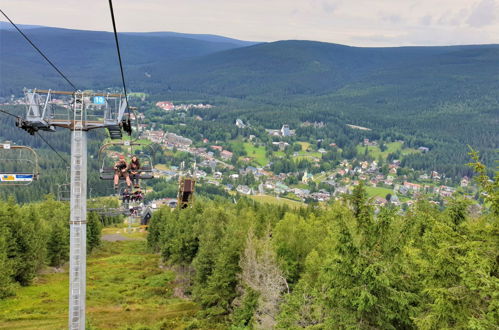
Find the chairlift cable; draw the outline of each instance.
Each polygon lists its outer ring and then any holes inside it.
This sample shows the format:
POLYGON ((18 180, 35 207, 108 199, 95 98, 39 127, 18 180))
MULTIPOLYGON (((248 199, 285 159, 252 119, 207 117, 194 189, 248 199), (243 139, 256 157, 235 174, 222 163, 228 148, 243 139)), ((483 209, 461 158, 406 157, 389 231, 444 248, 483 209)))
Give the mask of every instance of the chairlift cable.
POLYGON ((112 0, 109 0, 109 4, 112 21, 115 40, 118 57, 121 75, 122 81, 125 97, 128 114, 128 124, 130 124, 130 110, 128 102, 127 90, 126 85, 123 66, 118 37, 113 7, 112 0))
POLYGON ((38 136, 58 155, 59 159, 60 158, 65 162, 67 166, 70 166, 69 162, 64 158, 62 156, 59 152, 57 152, 53 146, 37 131, 38 136))
POLYGON ((16 118, 16 119, 19 118, 20 118, 20 117, 9 112, 5 110, 0 109, 0 112, 5 113, 3 114, 9 115, 16 118))
POLYGON ((48 57, 34 44, 26 34, 22 32, 18 26, 5 14, 5 12, 0 9, 0 11, 3 15, 14 27, 31 45, 60 75, 64 78, 69 85, 76 91, 77 89, 73 83, 66 77, 48 57))
MULTIPOLYGON (((39 134, 38 135, 38 136, 61 158, 68 166, 70 165, 67 160, 62 157, 59 152, 57 152, 53 146, 38 132, 34 132, 39 134)), ((0 109, 0 112, 11 116, 16 118, 20 118, 20 117, 9 112, 4 110, 0 109)))

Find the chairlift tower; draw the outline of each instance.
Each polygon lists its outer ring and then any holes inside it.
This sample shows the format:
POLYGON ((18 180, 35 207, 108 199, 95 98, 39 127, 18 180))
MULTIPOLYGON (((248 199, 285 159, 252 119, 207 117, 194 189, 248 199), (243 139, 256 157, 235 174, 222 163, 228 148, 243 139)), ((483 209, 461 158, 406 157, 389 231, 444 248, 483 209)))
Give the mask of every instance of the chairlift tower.
POLYGON ((123 94, 98 93, 83 91, 70 91, 34 90, 25 90, 27 113, 26 118, 19 118, 16 125, 32 134, 40 130, 47 131, 55 131, 56 127, 71 129, 70 200, 70 262, 69 279, 70 283, 69 300, 69 329, 85 330, 86 274, 86 245, 87 201, 87 133, 89 129, 107 128, 112 138, 121 138, 121 128, 130 133, 130 123, 122 120, 128 103, 123 94), (61 99, 56 99, 56 95, 61 99))

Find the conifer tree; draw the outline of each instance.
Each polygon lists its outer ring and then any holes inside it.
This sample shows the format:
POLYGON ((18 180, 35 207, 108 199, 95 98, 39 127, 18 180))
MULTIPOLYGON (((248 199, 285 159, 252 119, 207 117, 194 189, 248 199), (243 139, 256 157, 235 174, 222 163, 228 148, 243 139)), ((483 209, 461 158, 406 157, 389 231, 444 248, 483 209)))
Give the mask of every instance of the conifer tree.
POLYGON ((87 252, 89 253, 96 247, 100 246, 101 242, 101 233, 102 227, 98 213, 92 212, 88 215, 87 228, 87 252))
POLYGON ((69 254, 69 232, 66 227, 59 223, 54 223, 52 226, 48 242, 47 241, 48 257, 49 265, 56 267, 60 267, 64 262, 68 260, 69 254))
POLYGON ((12 294, 11 286, 12 282, 11 279, 12 271, 12 267, 11 260, 9 260, 7 253, 7 244, 5 232, 5 228, 0 226, 0 299, 12 294))

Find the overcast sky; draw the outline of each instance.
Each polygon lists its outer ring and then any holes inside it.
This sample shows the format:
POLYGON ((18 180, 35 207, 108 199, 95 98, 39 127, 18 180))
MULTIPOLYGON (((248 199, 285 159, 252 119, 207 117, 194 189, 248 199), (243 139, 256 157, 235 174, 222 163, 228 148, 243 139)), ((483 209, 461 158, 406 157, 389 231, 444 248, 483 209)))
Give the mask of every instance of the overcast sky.
MULTIPOLYGON (((271 41, 287 39, 299 39, 314 40, 361 46, 437 45, 499 43, 499 0, 174 0, 113 0, 118 30, 130 32, 167 31, 216 34, 245 40, 260 41, 271 41)), ((109 32, 112 28, 107 0, 0 0, 0 7, 17 23, 91 30, 104 30, 109 32)))

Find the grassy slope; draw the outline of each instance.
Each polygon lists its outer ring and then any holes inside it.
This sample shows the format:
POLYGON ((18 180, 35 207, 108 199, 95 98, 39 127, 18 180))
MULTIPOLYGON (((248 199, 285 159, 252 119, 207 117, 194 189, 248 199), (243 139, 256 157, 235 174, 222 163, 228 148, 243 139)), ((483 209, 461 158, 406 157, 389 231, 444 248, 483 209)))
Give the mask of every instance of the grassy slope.
POLYGON ((257 164, 261 166, 265 166, 268 162, 268 160, 266 157, 266 151, 265 147, 261 146, 254 146, 253 144, 249 143, 244 143, 244 148, 248 156, 249 157, 253 159, 257 164))
POLYGON ((394 191, 391 189, 380 187, 368 187, 370 186, 366 187, 366 190, 369 196, 369 197, 373 197, 378 196, 384 198, 388 194, 394 194, 394 191))
POLYGON ((169 167, 167 165, 163 164, 155 164, 155 168, 156 168, 160 170, 169 170, 169 167))
POLYGON ((308 151, 310 144, 309 142, 296 142, 301 145, 302 149, 298 152, 298 156, 294 157, 295 160, 307 159, 309 160, 313 158, 322 158, 322 154, 318 152, 308 151))
MULTIPOLYGON (((393 195, 397 193, 392 189, 390 189, 382 187, 376 187, 366 186, 366 190, 369 196, 370 197, 374 197, 378 196, 384 198, 385 198, 387 194, 393 195)), ((398 197, 401 202, 405 202, 406 201, 410 199, 400 194, 397 194, 398 197)))
MULTIPOLYGON (((198 309, 193 302, 172 297, 174 273, 158 269, 158 256, 145 251, 145 240, 139 240, 116 242, 104 242, 101 249, 89 257, 87 269, 87 319, 93 327, 100 329, 117 329, 140 325, 156 325, 162 322, 168 328, 182 328, 187 324, 198 309)), ((67 327, 68 275, 66 267, 62 273, 53 273, 39 276, 32 286, 17 289, 16 296, 0 301, 0 329, 63 329, 67 327)))
POLYGON ((281 205, 287 205, 294 208, 305 207, 307 205, 301 202, 295 201, 285 198, 278 198, 273 196, 267 195, 253 195, 249 197, 259 202, 264 203, 274 204, 281 205))
POLYGON ((310 143, 306 142, 296 142, 302 146, 302 151, 304 152, 310 147, 310 143))
MULTIPOLYGON (((415 149, 411 148, 403 148, 403 144, 400 142, 392 142, 386 144, 387 148, 383 153, 378 146, 368 146, 368 150, 370 157, 376 160, 381 155, 383 159, 386 159, 389 153, 394 153, 400 149, 402 155, 406 155, 412 153, 418 153, 419 151, 415 149)), ((357 151, 359 155, 363 155, 365 151, 365 146, 357 145, 357 151)))

